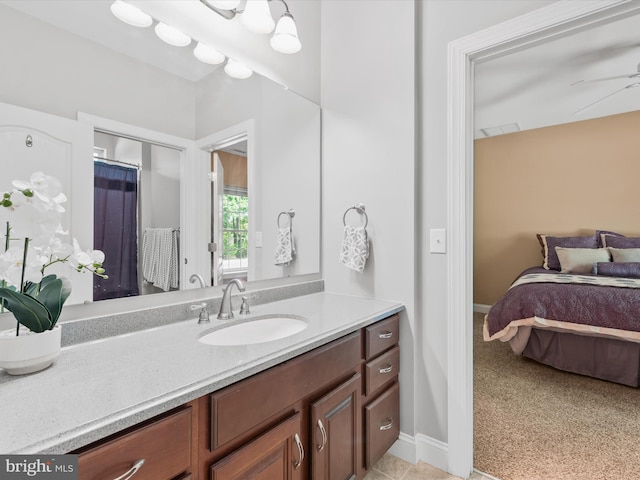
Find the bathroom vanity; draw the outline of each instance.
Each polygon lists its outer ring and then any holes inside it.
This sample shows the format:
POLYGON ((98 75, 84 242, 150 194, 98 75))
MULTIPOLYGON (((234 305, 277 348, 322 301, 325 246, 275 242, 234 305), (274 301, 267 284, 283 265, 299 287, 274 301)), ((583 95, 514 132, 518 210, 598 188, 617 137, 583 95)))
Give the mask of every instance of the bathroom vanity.
MULTIPOLYGON (((72 377, 58 380, 68 388, 75 383, 73 369, 105 376, 102 381, 87 376, 85 388, 66 392, 61 385, 53 391, 52 415, 61 410, 65 413, 52 421, 51 431, 18 431, 14 424, 20 441, 11 443, 15 453, 79 453, 80 479, 115 479, 129 471, 134 479, 172 480, 199 479, 332 479, 361 478, 399 436, 399 314, 403 307, 397 303, 325 293, 319 293, 251 308, 255 315, 282 312, 303 317, 309 322, 305 330, 280 340, 254 344, 221 347, 201 344, 198 339, 220 326, 218 321, 204 327, 193 320, 64 349, 61 359, 42 375, 39 388, 33 381, 38 375, 16 378, 0 375, 0 403, 8 387, 24 399, 65 373, 72 377), (110 355, 115 365, 98 367, 110 355)), ((24 429, 35 429, 36 419, 28 418, 24 429)), ((0 440, 7 447, 10 439, 3 434, 0 440)), ((10 407, 2 407, 0 415, 7 413, 10 407)))

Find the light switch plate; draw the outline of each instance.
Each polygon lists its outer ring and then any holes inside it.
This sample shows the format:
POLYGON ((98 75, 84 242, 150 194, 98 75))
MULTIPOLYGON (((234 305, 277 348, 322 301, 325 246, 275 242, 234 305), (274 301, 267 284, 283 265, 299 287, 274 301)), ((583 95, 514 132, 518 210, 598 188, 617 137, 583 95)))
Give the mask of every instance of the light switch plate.
POLYGON ((446 229, 430 229, 430 253, 446 253, 446 229))
POLYGON ((261 248, 262 246, 262 232, 260 231, 256 231, 255 234, 255 247, 257 248, 261 248))

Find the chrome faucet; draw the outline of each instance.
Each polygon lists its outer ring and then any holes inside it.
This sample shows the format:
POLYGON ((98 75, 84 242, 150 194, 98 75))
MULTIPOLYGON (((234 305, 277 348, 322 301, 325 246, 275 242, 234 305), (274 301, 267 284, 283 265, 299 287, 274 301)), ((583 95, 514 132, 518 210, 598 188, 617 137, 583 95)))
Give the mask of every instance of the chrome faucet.
POLYGON ((198 274, 192 274, 189 280, 191 284, 196 282, 196 280, 199 281, 201 289, 206 287, 206 284, 202 276, 198 274))
POLYGON ((234 284, 235 284, 240 292, 245 291, 245 288, 241 280, 237 278, 233 278, 223 290, 223 295, 220 310, 217 318, 222 320, 226 320, 234 318, 232 310, 231 301, 231 291, 234 284))

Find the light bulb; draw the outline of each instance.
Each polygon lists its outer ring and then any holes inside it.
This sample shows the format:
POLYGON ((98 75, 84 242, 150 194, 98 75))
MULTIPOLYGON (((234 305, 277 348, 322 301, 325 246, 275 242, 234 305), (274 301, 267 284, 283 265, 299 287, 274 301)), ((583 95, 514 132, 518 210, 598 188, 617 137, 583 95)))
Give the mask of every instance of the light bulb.
POLYGON ((273 49, 279 52, 287 54, 292 54, 301 50, 301 43, 297 34, 297 29, 293 18, 289 12, 285 12, 278 22, 273 36, 270 41, 270 43, 273 49))
POLYGON ((194 56, 199 60, 204 63, 215 65, 223 63, 226 57, 221 53, 212 47, 199 42, 198 43, 194 50, 194 56))
POLYGON ((233 10, 239 6, 241 0, 206 0, 209 4, 216 8, 224 10, 233 10))
POLYGON ((161 22, 155 26, 155 31, 158 37, 170 45, 182 47, 191 44, 191 38, 176 28, 161 22))
POLYGON ((121 0, 117 0, 111 5, 110 9, 115 16, 122 21, 130 25, 138 27, 149 27, 153 22, 152 17, 133 5, 126 3, 121 0))
POLYGON ((271 15, 267 0, 247 0, 246 5, 241 17, 241 22, 246 28, 254 33, 261 34, 267 34, 273 31, 275 23, 271 15))
POLYGON ((224 68, 225 72, 230 76, 234 78, 241 79, 245 79, 250 77, 254 73, 251 69, 240 63, 230 58, 229 58, 224 68))

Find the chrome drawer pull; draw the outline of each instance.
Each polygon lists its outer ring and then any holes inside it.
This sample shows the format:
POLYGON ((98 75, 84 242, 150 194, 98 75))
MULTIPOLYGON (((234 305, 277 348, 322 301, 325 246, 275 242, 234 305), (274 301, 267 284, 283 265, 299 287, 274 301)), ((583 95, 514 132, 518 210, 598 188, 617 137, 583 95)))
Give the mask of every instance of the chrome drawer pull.
POLYGON ((299 469, 304 459, 304 449, 302 443, 298 434, 296 433, 294 437, 294 439, 298 448, 299 454, 299 460, 293 462, 294 469, 299 469))
POLYGON ((143 459, 138 459, 129 470, 122 475, 114 479, 115 480, 127 480, 133 477, 143 465, 146 461, 143 459))
POLYGON ((388 430, 392 428, 393 422, 392 418, 388 418, 388 423, 379 427, 379 430, 383 431, 388 430))
POLYGON ((393 366, 392 364, 388 364, 388 366, 384 368, 380 368, 379 371, 380 374, 385 374, 389 373, 393 370, 393 366))
POLYGON ((318 418, 317 425, 319 428, 322 435, 322 444, 316 447, 318 452, 320 452, 325 448, 327 441, 327 433, 323 424, 321 420, 319 419, 318 418))
POLYGON ((392 338, 393 334, 391 331, 384 331, 378 335, 380 339, 387 339, 392 338))

